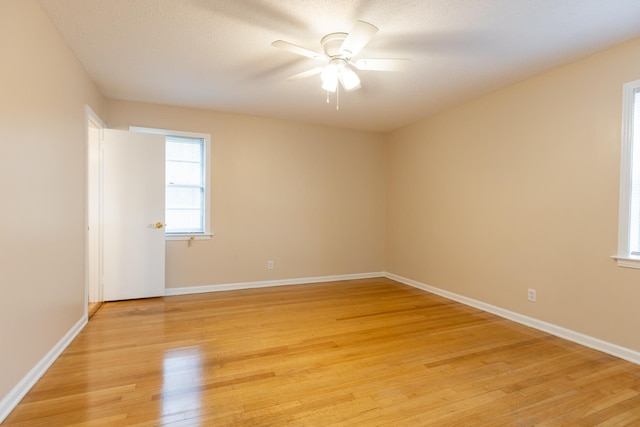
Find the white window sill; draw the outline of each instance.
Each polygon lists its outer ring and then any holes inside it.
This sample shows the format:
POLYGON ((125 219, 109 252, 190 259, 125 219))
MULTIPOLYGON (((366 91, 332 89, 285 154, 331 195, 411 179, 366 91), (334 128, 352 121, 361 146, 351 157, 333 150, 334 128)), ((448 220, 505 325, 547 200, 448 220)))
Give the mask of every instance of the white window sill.
POLYGON ((623 267, 640 269, 640 257, 618 256, 612 256, 611 258, 615 259, 619 267, 623 267))
POLYGON ((212 233, 173 233, 169 234, 165 234, 165 241, 182 240, 210 240, 213 235, 212 233))

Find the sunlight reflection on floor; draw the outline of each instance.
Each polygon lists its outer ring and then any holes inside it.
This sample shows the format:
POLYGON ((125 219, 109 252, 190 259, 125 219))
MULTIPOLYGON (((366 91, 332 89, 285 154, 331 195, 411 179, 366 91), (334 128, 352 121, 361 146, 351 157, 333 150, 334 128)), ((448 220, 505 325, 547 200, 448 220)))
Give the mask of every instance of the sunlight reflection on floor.
POLYGON ((163 366, 162 411, 161 416, 163 423, 176 421, 198 417, 200 415, 202 376, 202 359, 200 350, 198 346, 167 350, 165 354, 163 366))

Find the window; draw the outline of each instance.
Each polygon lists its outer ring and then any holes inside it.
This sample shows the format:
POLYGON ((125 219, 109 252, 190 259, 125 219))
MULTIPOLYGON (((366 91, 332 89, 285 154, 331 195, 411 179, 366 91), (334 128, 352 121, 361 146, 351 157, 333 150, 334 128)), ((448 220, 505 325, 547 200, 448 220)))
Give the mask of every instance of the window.
POLYGON ((621 160, 620 203, 618 255, 616 257, 619 266, 627 267, 640 268, 640 80, 624 84, 623 89, 623 114, 621 160))
POLYGON ((204 203, 205 185, 204 178, 205 172, 204 163, 205 141, 201 138, 192 138, 172 136, 166 136, 165 203, 165 213, 166 233, 204 233, 204 217, 205 207, 204 203))
POLYGON ((178 131, 134 127, 130 127, 130 131, 156 133, 165 135, 165 228, 165 238, 170 240, 210 238, 209 183, 210 135, 178 131))

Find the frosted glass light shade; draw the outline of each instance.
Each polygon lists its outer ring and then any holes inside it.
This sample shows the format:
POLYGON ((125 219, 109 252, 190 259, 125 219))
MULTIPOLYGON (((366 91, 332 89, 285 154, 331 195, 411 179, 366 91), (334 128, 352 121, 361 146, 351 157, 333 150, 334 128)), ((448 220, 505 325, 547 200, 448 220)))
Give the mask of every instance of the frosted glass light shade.
POLYGON ((349 67, 345 67, 342 71, 339 76, 340 82, 346 91, 354 90, 360 87, 360 80, 356 73, 349 67))

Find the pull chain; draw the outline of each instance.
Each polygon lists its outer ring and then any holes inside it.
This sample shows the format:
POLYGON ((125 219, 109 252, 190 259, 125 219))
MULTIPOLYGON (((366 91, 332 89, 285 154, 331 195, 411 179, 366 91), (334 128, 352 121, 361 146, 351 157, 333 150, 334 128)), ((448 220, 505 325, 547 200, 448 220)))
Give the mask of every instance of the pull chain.
MULTIPOLYGON (((336 110, 339 110, 339 86, 340 88, 339 84, 336 89, 336 110)), ((326 91, 327 94, 326 101, 328 105, 330 102, 330 91, 326 91)))

